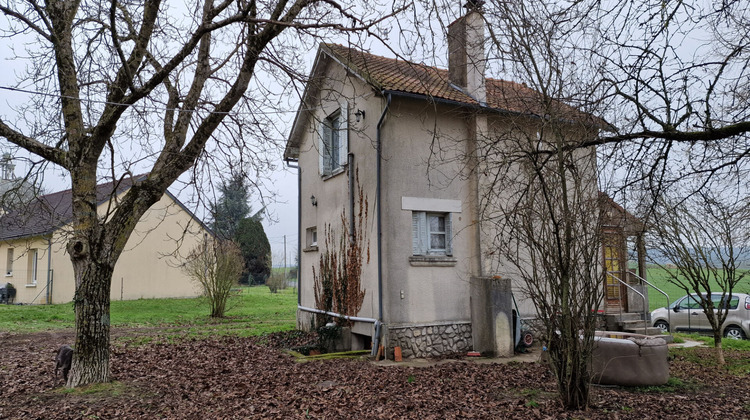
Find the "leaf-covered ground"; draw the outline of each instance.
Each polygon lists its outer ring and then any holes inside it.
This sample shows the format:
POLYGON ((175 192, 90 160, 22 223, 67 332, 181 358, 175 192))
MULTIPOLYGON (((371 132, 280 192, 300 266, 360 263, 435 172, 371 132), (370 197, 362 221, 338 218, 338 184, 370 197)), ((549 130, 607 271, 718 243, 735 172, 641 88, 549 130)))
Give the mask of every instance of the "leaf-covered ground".
MULTIPOLYGON (((300 344, 309 337, 288 333, 252 338, 185 339, 175 343, 156 340, 138 346, 115 340, 112 350, 111 371, 115 383, 70 391, 62 388, 62 378, 53 376, 55 349, 71 339, 69 335, 41 333, 22 335, 0 334, 0 418, 25 419, 145 419, 306 418, 322 419, 409 418, 421 419, 468 418, 498 419, 515 418, 592 418, 613 419, 676 418, 750 418, 750 372, 716 368, 710 349, 684 349, 672 355, 670 386, 655 389, 593 388, 591 409, 579 412, 563 412, 556 400, 554 380, 544 365, 537 363, 478 363, 467 360, 443 361, 424 367, 385 365, 364 360, 334 360, 300 363, 281 349, 300 344)), ((726 351, 727 361, 748 359, 750 352, 726 351)))

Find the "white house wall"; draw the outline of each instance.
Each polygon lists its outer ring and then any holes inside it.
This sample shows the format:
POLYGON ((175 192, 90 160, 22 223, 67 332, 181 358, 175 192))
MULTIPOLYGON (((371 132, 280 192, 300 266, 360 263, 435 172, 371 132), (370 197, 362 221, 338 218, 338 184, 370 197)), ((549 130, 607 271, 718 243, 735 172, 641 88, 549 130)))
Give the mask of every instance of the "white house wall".
MULTIPOLYGON (((365 263, 362 268, 362 288, 366 291, 359 317, 378 318, 377 246, 375 206, 376 201, 375 150, 376 126, 384 104, 380 97, 375 96, 373 90, 356 77, 348 75, 338 63, 328 63, 330 67, 321 90, 321 97, 308 105, 314 109, 313 117, 306 122, 307 128, 300 145, 299 169, 301 178, 300 239, 302 251, 300 257, 300 304, 304 307, 315 308, 313 267, 317 270, 321 253, 325 250, 325 225, 332 225, 337 236, 342 232, 341 215, 344 210, 349 218, 349 183, 348 166, 343 172, 324 178, 320 176, 318 166, 318 123, 337 110, 343 101, 348 104, 349 150, 354 156, 354 166, 359 174, 359 182, 369 202, 369 216, 366 232, 369 243, 369 264, 365 263), (318 248, 308 247, 306 233, 311 226, 317 228, 318 248), (364 117, 357 123, 355 113, 359 110, 364 111, 364 117), (313 206, 311 198, 314 194, 318 204, 313 206)), ((310 313, 299 312, 298 327, 309 330, 311 317, 310 313)), ((355 325, 355 330, 366 335, 372 334, 372 324, 355 325)))
POLYGON ((464 176, 458 172, 464 167, 459 162, 466 153, 466 145, 469 134, 466 116, 453 107, 431 104, 426 101, 394 97, 383 134, 383 173, 384 197, 383 210, 384 230, 385 280, 384 299, 386 307, 385 321, 390 324, 422 324, 470 321, 469 281, 476 265, 473 218, 475 198, 464 176), (404 196, 407 204, 421 201, 425 211, 443 212, 452 211, 452 247, 455 266, 441 266, 439 261, 423 265, 411 262, 412 250, 412 212, 407 205, 404 210, 404 196), (457 208, 440 203, 458 203, 457 208))

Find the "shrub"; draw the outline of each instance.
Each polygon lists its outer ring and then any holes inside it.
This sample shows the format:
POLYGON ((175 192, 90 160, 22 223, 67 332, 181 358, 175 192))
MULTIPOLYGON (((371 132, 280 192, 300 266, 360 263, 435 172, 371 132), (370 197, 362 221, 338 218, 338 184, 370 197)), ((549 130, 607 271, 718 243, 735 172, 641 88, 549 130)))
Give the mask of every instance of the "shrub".
POLYGON ((244 268, 244 261, 238 246, 232 241, 208 239, 191 251, 183 267, 184 271, 195 283, 199 285, 211 308, 211 317, 218 318, 223 317, 226 310, 226 304, 231 292, 244 268))
POLYGON ((266 279, 266 284, 272 293, 276 293, 280 290, 286 289, 286 280, 283 275, 284 274, 279 273, 275 273, 266 279))

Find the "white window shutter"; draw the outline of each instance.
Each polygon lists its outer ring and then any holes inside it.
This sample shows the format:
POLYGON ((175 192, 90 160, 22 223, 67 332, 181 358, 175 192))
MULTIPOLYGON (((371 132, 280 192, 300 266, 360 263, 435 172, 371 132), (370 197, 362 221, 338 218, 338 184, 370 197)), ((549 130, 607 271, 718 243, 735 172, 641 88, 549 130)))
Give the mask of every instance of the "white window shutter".
POLYGON ((412 212, 412 222, 413 244, 413 255, 421 255, 420 241, 419 228, 419 221, 418 212, 412 212))
POLYGON ((424 255, 428 254, 429 246, 429 239, 427 229, 427 221, 425 212, 418 212, 418 219, 419 239, 420 255, 424 255))
POLYGON ((340 104, 339 123, 339 166, 345 166, 348 162, 348 154, 349 150, 348 143, 348 119, 349 115, 348 108, 348 102, 345 101, 340 104))
POLYGON ((320 121, 318 127, 317 133, 318 141, 319 167, 319 175, 324 176, 326 171, 325 158, 326 151, 325 140, 325 125, 323 121, 320 121))
POLYGON ((321 140, 320 145, 320 155, 321 157, 319 163, 321 176, 326 176, 331 174, 331 167, 332 169, 331 160, 332 156, 331 149, 331 127, 324 121, 320 123, 320 136, 321 140))
POLYGON ((445 217, 446 242, 446 255, 452 255, 452 213, 447 213, 445 217))

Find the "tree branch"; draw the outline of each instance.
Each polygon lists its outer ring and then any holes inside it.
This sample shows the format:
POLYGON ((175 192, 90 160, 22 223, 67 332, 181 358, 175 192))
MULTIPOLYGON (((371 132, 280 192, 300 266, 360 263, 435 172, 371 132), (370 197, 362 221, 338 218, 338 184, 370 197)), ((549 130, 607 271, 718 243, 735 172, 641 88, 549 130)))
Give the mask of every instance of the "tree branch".
POLYGON ((0 119, 0 136, 5 138, 12 143, 25 149, 35 154, 60 166, 67 168, 67 153, 59 149, 48 146, 13 129, 0 119))

